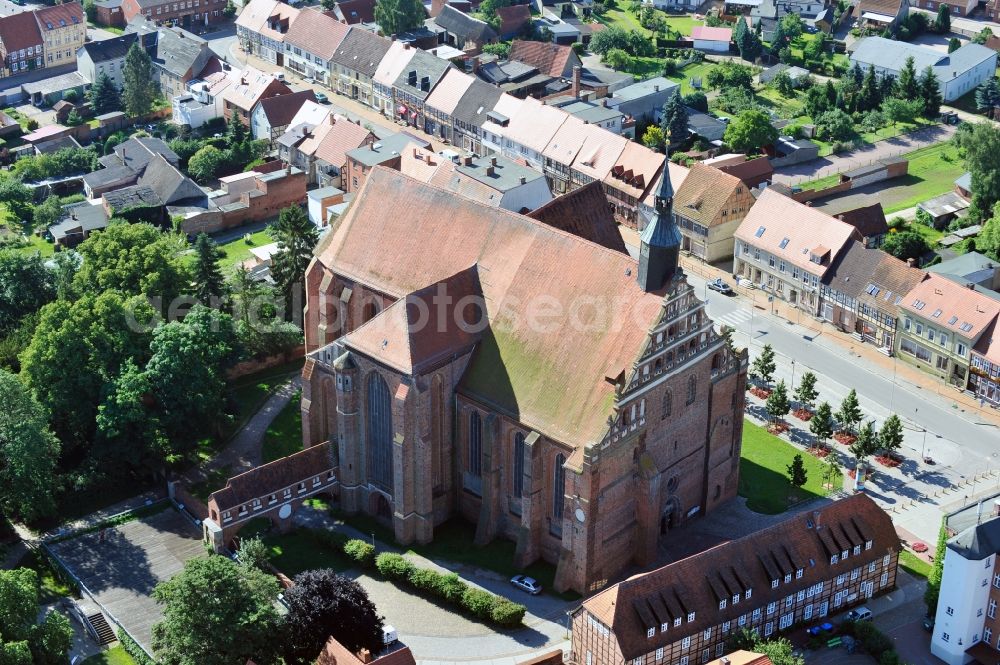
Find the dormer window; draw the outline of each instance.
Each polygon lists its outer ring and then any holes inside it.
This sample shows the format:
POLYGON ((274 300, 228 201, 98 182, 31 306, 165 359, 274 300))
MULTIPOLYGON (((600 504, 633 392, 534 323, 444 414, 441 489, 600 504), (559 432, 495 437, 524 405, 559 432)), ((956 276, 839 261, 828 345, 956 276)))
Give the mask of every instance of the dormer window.
POLYGON ((746 599, 750 599, 752 594, 752 589, 747 588, 745 592, 744 597, 746 599))
POLYGON ((695 612, 690 612, 687 616, 687 622, 693 622, 695 619, 695 612))
POLYGON ((865 548, 866 550, 870 550, 871 549, 873 545, 873 541, 872 540, 868 540, 865 544, 865 548))
POLYGON ((668 628, 668 623, 664 622, 665 623, 662 623, 660 628, 661 632, 666 632, 668 628))
POLYGON ((804 571, 802 568, 798 568, 796 572, 796 579, 799 579, 803 577, 804 571))
POLYGON ((655 636, 656 630, 655 632, 655 628, 649 628, 647 631, 647 638, 651 638, 655 636))
POLYGON ((772 589, 776 589, 777 588, 779 584, 779 580, 775 579, 771 581, 771 587, 772 589))
POLYGON ((861 547, 860 545, 856 545, 853 549, 853 553, 855 556, 860 555, 861 551, 861 547))
POLYGON ((732 604, 734 605, 739 603, 740 599, 740 595, 738 594, 734 594, 732 598, 732 604))
POLYGON ((791 573, 784 575, 784 582, 786 583, 790 583, 792 578, 792 577, 791 573))
POLYGON ((723 599, 719 601, 719 608, 720 610, 725 609, 727 605, 727 599, 723 599))
POLYGON ((674 619, 674 624, 673 622, 674 627, 678 627, 681 626, 682 620, 680 617, 674 619))
POLYGON ((837 564, 839 561, 839 556, 835 554, 831 556, 830 561, 831 564, 837 564))
POLYGON ((841 558, 842 560, 846 560, 847 559, 849 554, 848 550, 844 550, 841 554, 841 558))

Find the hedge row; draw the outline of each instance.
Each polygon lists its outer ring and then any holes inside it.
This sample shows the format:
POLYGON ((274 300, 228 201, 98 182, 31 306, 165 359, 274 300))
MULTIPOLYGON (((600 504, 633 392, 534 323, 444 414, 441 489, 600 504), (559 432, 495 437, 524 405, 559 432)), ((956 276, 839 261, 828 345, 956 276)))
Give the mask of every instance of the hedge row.
POLYGON ((121 628, 118 628, 117 633, 118 640, 123 648, 133 659, 139 665, 156 665, 155 661, 149 657, 147 653, 140 647, 138 643, 134 641, 130 635, 121 628))
POLYGON ((526 612, 526 607, 484 590, 470 587, 454 573, 442 574, 431 569, 419 568, 399 554, 384 552, 375 557, 375 567, 385 577, 393 581, 406 583, 419 591, 435 596, 460 607, 479 619, 493 622, 503 627, 515 627, 520 625, 526 612))
POLYGON ((893 640, 880 631, 872 622, 845 622, 842 626, 842 630, 854 636, 865 651, 878 661, 879 665, 899 665, 900 659, 894 645, 893 640))

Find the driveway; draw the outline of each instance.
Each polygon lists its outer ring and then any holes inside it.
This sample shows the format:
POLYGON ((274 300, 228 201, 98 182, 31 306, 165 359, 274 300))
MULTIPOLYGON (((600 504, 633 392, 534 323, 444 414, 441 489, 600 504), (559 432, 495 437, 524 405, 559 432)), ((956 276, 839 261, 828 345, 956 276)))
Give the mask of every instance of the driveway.
POLYGON ((781 168, 775 171, 774 181, 790 186, 869 165, 878 160, 901 155, 931 145, 949 140, 954 134, 957 128, 949 125, 936 125, 872 144, 866 144, 852 151, 820 158, 804 163, 781 168))

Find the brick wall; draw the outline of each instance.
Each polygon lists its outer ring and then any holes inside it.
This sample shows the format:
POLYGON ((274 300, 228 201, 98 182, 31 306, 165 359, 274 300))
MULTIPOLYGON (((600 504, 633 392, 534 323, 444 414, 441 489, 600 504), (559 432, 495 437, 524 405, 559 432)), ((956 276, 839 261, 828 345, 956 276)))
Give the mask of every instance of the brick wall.
POLYGON ((304 346, 300 345, 283 353, 256 359, 249 360, 238 363, 226 371, 225 376, 228 381, 259 372, 263 370, 287 364, 297 359, 304 357, 304 346))

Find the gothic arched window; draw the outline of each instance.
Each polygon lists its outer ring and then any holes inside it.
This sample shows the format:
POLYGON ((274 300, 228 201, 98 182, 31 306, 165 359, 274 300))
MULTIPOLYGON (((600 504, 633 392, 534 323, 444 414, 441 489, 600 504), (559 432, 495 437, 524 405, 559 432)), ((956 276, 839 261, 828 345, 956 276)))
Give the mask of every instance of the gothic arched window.
POLYGON ((662 401, 661 416, 661 420, 667 418, 671 415, 672 409, 672 393, 668 390, 666 390, 663 395, 662 401))
POLYGON ((481 477, 482 469, 482 422, 480 414, 476 411, 471 411, 469 417, 468 448, 467 471, 475 477, 481 477))
POLYGON ((523 496, 523 478, 524 466, 525 438, 523 433, 517 432, 514 437, 513 456, 513 496, 519 498, 523 496))
POLYGON ((696 398, 697 388, 697 381, 696 376, 692 375, 688 378, 687 397, 687 405, 693 404, 696 398))
POLYGON ((554 519, 561 520, 563 515, 563 500, 565 492, 564 484, 565 480, 565 473, 564 466, 566 459, 564 455, 560 453, 555 459, 555 467, 553 471, 553 506, 552 513, 554 519))
POLYGON ((384 379, 378 374, 373 372, 368 378, 367 399, 367 437, 369 480, 389 492, 393 490, 392 427, 392 416, 389 389, 384 379))

